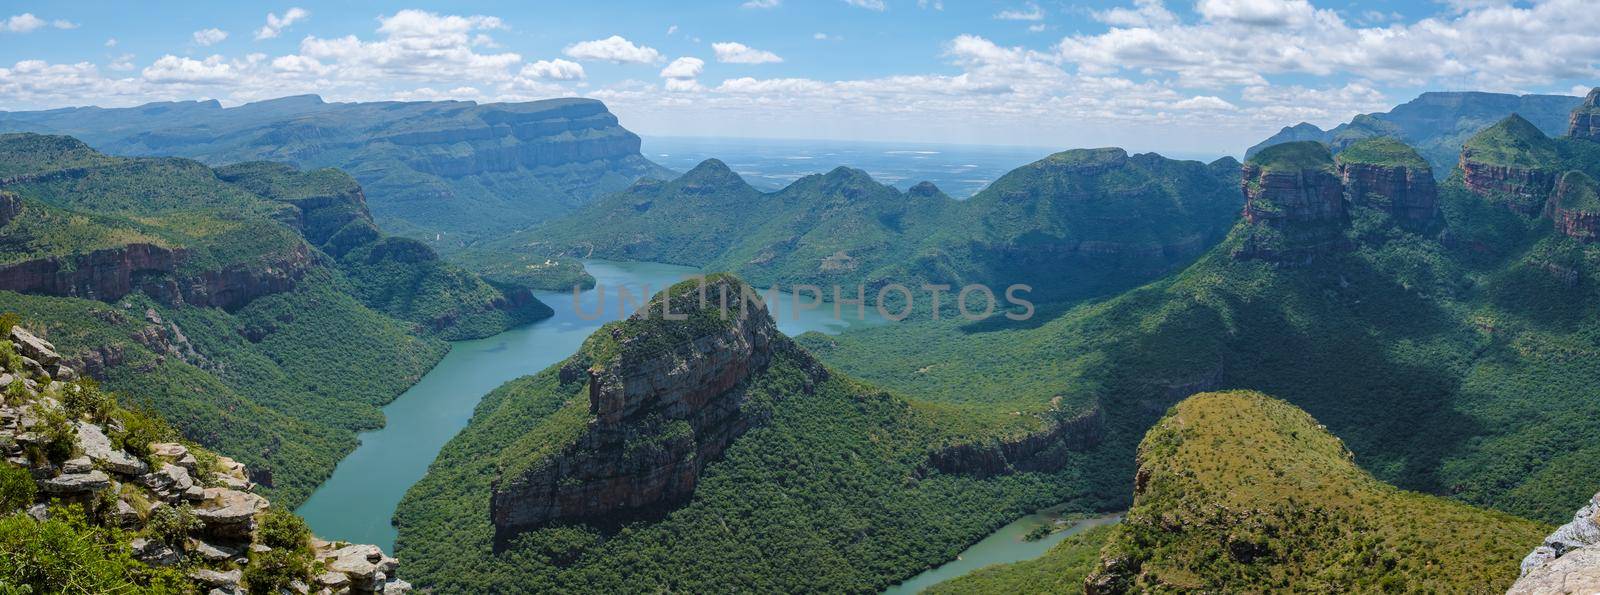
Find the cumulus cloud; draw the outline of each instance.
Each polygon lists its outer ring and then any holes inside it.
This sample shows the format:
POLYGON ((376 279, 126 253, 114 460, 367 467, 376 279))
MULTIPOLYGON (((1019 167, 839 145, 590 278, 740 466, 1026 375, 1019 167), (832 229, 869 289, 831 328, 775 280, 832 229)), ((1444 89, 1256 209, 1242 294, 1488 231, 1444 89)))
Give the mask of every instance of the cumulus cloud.
POLYGON ((1182 110, 1230 110, 1237 109, 1235 105, 1227 101, 1215 96, 1197 96, 1173 103, 1172 108, 1182 110))
POLYGON ((1170 25, 1176 23, 1177 17, 1166 8, 1162 0, 1134 0, 1133 7, 1115 7, 1105 10, 1092 11, 1090 16, 1099 21, 1117 27, 1145 27, 1170 25))
POLYGON ((582 66, 578 63, 560 59, 541 60, 523 66, 520 73, 523 77, 563 81, 584 79, 586 75, 582 66))
POLYGON ((769 51, 755 49, 738 42, 717 42, 712 44, 718 63, 753 64, 778 63, 783 61, 781 57, 769 51))
POLYGON ((668 79, 692 79, 697 77, 703 72, 704 60, 693 57, 681 57, 674 60, 660 71, 660 77, 668 79))
POLYGON ((1208 21, 1221 22, 1234 22, 1257 26, 1278 27, 1309 21, 1317 11, 1307 0, 1199 0, 1195 6, 1195 11, 1208 21))
POLYGON ((141 74, 144 80, 159 84, 183 83, 194 84, 217 84, 230 82, 237 78, 234 66, 226 62, 222 56, 214 55, 201 60, 167 54, 144 69, 141 74))
POLYGON ((636 44, 618 35, 614 35, 604 39, 580 42, 566 47, 563 52, 567 56, 579 60, 608 61, 616 63, 649 64, 660 62, 663 58, 659 51, 647 46, 636 44))
POLYGON ((750 9, 771 9, 780 6, 782 0, 748 0, 741 4, 741 8, 750 9))
POLYGON ((25 33, 33 31, 46 26, 47 22, 30 13, 24 13, 11 16, 2 22, 0 22, 0 30, 16 33, 25 33))
POLYGON ((278 37, 283 31, 296 22, 304 20, 310 16, 309 11, 298 7, 294 7, 287 10, 281 17, 273 13, 268 13, 265 25, 256 32, 255 39, 260 40, 270 39, 278 37))
POLYGON ((497 17, 444 15, 409 8, 379 19, 379 40, 365 41, 353 35, 330 39, 307 36, 300 44, 299 55, 336 67, 343 78, 368 79, 379 76, 452 80, 462 78, 505 80, 510 78, 509 69, 523 61, 517 53, 480 53, 474 48, 481 45, 475 33, 505 27, 497 17))
POLYGON ((228 36, 228 32, 215 28, 209 28, 193 32, 192 36, 195 43, 201 46, 210 46, 225 40, 228 36))

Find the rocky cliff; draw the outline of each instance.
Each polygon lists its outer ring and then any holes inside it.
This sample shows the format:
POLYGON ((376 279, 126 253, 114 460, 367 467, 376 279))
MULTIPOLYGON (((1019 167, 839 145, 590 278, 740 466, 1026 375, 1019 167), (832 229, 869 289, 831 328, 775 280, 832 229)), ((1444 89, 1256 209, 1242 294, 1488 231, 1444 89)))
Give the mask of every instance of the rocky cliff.
POLYGON ((0 267, 0 289, 25 293, 112 301, 139 289, 169 305, 190 305, 235 310, 258 297, 291 290, 298 279, 314 265, 310 250, 301 244, 287 254, 269 257, 253 263, 231 265, 217 270, 182 271, 188 253, 182 249, 170 249, 150 244, 136 243, 124 246, 75 255, 35 259, 0 267))
POLYGON ((1567 236, 1585 243, 1590 243, 1600 240, 1600 186, 1593 178, 1579 171, 1571 171, 1562 176, 1551 199, 1547 205, 1548 215, 1554 223, 1556 230, 1567 236))
POLYGON ((1596 495, 1575 514, 1573 520, 1552 533, 1521 562, 1521 576, 1508 591, 1508 595, 1538 595, 1583 594, 1600 592, 1600 493, 1596 495))
POLYGON ((1414 149, 1390 138, 1376 138, 1355 143, 1338 154, 1336 159, 1338 176, 1343 184, 1346 196, 1352 203, 1384 210, 1400 221, 1413 224, 1424 224, 1433 220, 1437 214, 1437 187, 1431 167, 1414 149))
POLYGON ((1345 192, 1328 147, 1316 142, 1302 141, 1278 145, 1262 150, 1242 166, 1242 190, 1246 199, 1243 214, 1246 236, 1234 252, 1235 257, 1262 260, 1282 265, 1301 264, 1344 244, 1342 228, 1347 218, 1344 203, 1345 192))
MULTIPOLYGON (((329 542, 313 538, 284 542, 284 526, 304 527, 289 512, 272 509, 269 500, 255 493, 250 471, 233 459, 177 442, 142 442, 151 438, 162 439, 158 422, 117 408, 114 397, 101 393, 96 384, 83 382, 49 342, 17 326, 0 345, 0 474, 10 481, 18 469, 33 481, 26 487, 8 483, 0 507, 19 504, 16 498, 24 496, 24 513, 40 524, 62 514, 72 523, 73 511, 57 507, 66 504, 79 506, 90 522, 125 530, 136 536, 125 543, 134 560, 151 567, 175 570, 189 579, 197 592, 240 595, 245 587, 292 580, 278 586, 300 593, 406 593, 411 585, 394 577, 399 561, 384 555, 376 546, 329 542), (252 566, 276 566, 299 558, 304 560, 302 575, 251 573, 252 566)), ((28 576, 0 577, 0 581, 18 580, 26 587, 28 576)))
POLYGON ((0 228, 9 223, 20 214, 22 207, 20 198, 10 192, 0 191, 0 228))
POLYGON ((1560 175, 1558 152, 1554 142, 1530 122, 1514 114, 1469 139, 1462 147, 1459 160, 1464 183, 1468 189, 1481 195, 1503 198, 1507 207, 1528 215, 1537 215, 1544 208, 1544 204, 1560 175))
MULTIPOLYGON (((683 283, 656 296, 646 309, 625 321, 605 326, 560 370, 563 384, 581 383, 587 386, 588 418, 580 436, 546 459, 532 462, 521 472, 503 472, 493 491, 491 513, 498 545, 523 531, 560 520, 581 520, 609 524, 679 503, 692 495, 704 465, 719 458, 733 440, 765 419, 761 414, 746 410, 744 382, 770 365, 777 351, 799 352, 778 330, 762 304, 730 304, 726 319, 718 296, 737 302, 746 286, 730 276, 711 277, 703 292, 694 281, 683 283), (684 320, 659 319, 667 305, 684 320)), ((812 379, 826 375, 820 365, 810 362, 812 379)))
POLYGON ((985 477, 1015 473, 1042 471, 1047 472, 1059 470, 1071 459, 1063 454, 1069 450, 1087 450, 1099 444, 1105 435, 1103 411, 1097 406, 1091 410, 1070 418, 1048 420, 1044 430, 981 442, 956 444, 939 449, 930 454, 924 466, 944 473, 963 474, 985 477))
POLYGON ((1572 111, 1567 135, 1573 138, 1595 141, 1600 141, 1600 88, 1595 88, 1588 94, 1583 103, 1572 111))

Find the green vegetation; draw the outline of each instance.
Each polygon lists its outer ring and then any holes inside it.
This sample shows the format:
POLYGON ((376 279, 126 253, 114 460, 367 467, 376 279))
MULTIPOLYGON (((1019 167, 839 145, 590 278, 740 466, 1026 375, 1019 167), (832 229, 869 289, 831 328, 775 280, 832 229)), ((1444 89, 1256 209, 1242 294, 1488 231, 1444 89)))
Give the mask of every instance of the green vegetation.
MULTIPOLYGON (((874 591, 952 557, 969 544, 1025 512, 1065 501, 1076 510, 1109 510, 1127 499, 1086 497, 1097 486, 1117 485, 1116 472, 1085 464, 1096 453, 1061 450, 1066 468, 1054 473, 1021 473, 984 479, 962 474, 945 474, 925 468, 931 450, 955 439, 950 432, 966 421, 944 418, 949 412, 917 405, 836 374, 820 376, 806 355, 781 338, 769 367, 745 381, 744 413, 767 422, 736 439, 719 460, 708 464, 690 502, 614 530, 581 524, 557 524, 520 534, 504 551, 494 554, 489 508, 492 483, 525 471, 578 438, 591 418, 584 384, 559 382, 559 366, 507 383, 483 399, 468 426, 443 449, 426 477, 409 491, 396 514, 404 579, 448 592, 577 590, 619 592, 668 590, 691 592, 784 591, 874 591)), ((685 321, 631 321, 596 332, 580 353, 593 362, 658 348, 627 340, 644 332, 688 338, 699 323, 695 314, 685 321)), ((658 437, 688 430, 682 423, 659 428, 658 437)), ((694 303, 673 299, 674 311, 694 303)), ((693 285, 680 285, 671 291, 687 294, 693 285)))
POLYGON ((1195 395, 1174 407, 1146 436, 1139 449, 1140 475, 1134 506, 1101 555, 1105 566, 1089 580, 1110 588, 1149 592, 1221 591, 1241 588, 1284 591, 1391 592, 1499 592, 1517 578, 1516 560, 1540 543, 1551 527, 1427 495, 1402 491, 1381 483, 1354 465, 1342 442, 1293 405, 1252 392, 1238 391, 1195 395))
MULTIPOLYGON (((0 516, 0 592, 53 594, 58 593, 185 593, 189 587, 188 580, 175 570, 154 569, 132 559, 126 532, 91 524, 80 506, 51 506, 48 520, 39 521, 26 514, 19 513, 0 516)), ((9 464, 0 462, 0 468, 9 468, 9 464)))
POLYGON ((1354 163, 1406 168, 1419 170, 1431 167, 1414 148, 1396 139, 1389 137, 1376 137, 1355 142, 1338 153, 1336 160, 1339 164, 1354 163))
POLYGON ((1563 175, 1559 184, 1560 192, 1559 197, 1561 209, 1589 212, 1600 212, 1600 184, 1592 177, 1580 171, 1571 171, 1563 175))
POLYGON ((1299 141, 1280 144, 1265 148, 1250 158, 1246 163, 1260 167, 1264 171, 1289 171, 1322 170, 1332 171, 1334 163, 1330 152, 1326 145, 1313 141, 1299 141))
POLYGON ((957 578, 937 584, 923 592, 927 595, 990 594, 1000 593, 1061 594, 1080 594, 1084 592, 1084 579, 1098 563, 1100 551, 1115 530, 1114 526, 1100 526, 1068 537, 1053 547, 1042 557, 1010 564, 990 566, 957 578))
POLYGON ((761 287, 813 284, 824 287, 866 285, 868 295, 890 282, 907 285, 987 283, 999 291, 1016 282, 1032 285, 1031 300, 1077 299, 1123 290, 1188 261, 1225 233, 1240 205, 1237 162, 1227 158, 1210 165, 1109 148, 1063 152, 1014 170, 968 201, 953 200, 928 183, 903 191, 876 182, 864 172, 844 167, 800 179, 780 191, 763 193, 750 186, 722 162, 710 159, 673 181, 642 180, 630 188, 601 199, 578 212, 463 255, 481 270, 512 271, 529 263, 559 262, 570 256, 665 262, 733 272, 761 287), (1043 268, 1056 272, 1045 277, 1034 273, 1043 268))
POLYGON ((1559 159, 1554 142, 1530 122, 1514 114, 1472 137, 1463 147, 1463 155, 1475 162, 1519 168, 1534 168, 1547 167, 1559 159))

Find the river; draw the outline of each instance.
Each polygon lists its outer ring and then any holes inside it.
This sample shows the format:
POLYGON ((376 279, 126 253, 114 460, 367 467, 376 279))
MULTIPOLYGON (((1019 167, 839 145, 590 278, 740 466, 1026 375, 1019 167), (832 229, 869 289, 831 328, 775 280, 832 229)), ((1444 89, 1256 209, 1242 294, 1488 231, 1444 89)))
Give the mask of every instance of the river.
POLYGON ((1061 513, 1054 509, 1045 509, 1024 517, 1005 526, 961 552, 956 559, 922 573, 884 591, 883 595, 914 595, 934 585, 991 565, 1011 563, 1038 558, 1067 537, 1094 527, 1118 522, 1122 515, 1111 515, 1078 520, 1072 526, 1035 541, 1026 541, 1025 536, 1039 526, 1050 525, 1062 521, 1061 513))
MULTIPOLYGON (((479 400, 491 390, 512 379, 541 371, 574 353, 585 338, 605 322, 622 317, 618 301, 619 287, 628 289, 636 305, 640 298, 698 272, 692 268, 654 263, 585 261, 585 267, 597 280, 596 288, 578 296, 585 316, 594 316, 597 295, 603 290, 605 307, 600 318, 585 320, 575 311, 572 293, 541 292, 536 295, 555 310, 555 316, 487 338, 454 343, 448 354, 416 384, 382 409, 387 420, 384 428, 359 434, 360 446, 340 462, 331 475, 297 511, 320 538, 375 544, 392 554, 396 531, 390 520, 405 490, 421 479, 441 448, 467 424, 479 400)), ((844 320, 836 320, 830 307, 808 310, 786 308, 792 301, 784 299, 772 308, 780 330, 791 336, 810 331, 837 333, 852 325, 882 323, 869 307, 867 321, 858 321, 847 308, 844 320)))

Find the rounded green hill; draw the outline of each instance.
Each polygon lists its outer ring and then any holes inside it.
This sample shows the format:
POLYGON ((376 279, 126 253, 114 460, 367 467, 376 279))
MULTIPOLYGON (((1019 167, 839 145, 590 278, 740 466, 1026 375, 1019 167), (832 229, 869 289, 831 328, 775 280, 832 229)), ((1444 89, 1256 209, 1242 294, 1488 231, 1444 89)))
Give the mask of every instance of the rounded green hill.
POLYGON ((1265 171, 1281 171, 1319 169, 1331 170, 1334 164, 1331 153, 1327 146, 1315 141, 1297 141, 1271 146, 1257 153, 1248 160, 1247 165, 1254 165, 1265 171))

